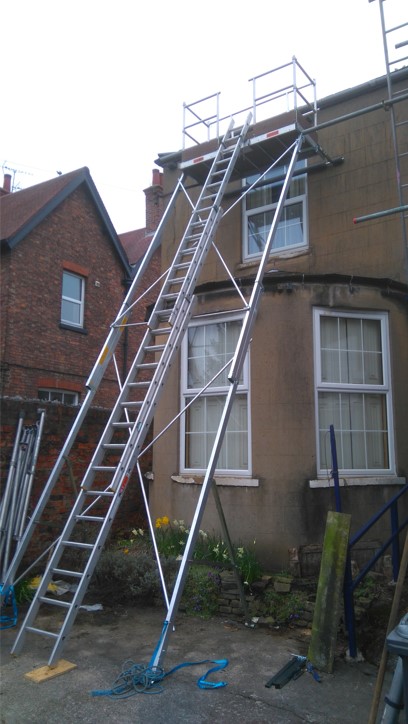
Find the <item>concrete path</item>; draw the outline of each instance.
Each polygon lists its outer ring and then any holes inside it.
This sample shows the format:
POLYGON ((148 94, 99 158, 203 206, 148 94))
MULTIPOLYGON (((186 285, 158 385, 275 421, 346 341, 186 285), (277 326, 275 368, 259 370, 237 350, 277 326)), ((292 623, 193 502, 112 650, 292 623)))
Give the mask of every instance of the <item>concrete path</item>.
MULTIPOLYGON (((202 691, 196 681, 210 668, 211 664, 183 668, 164 680, 161 693, 137 694, 125 700, 91 696, 92 690, 111 689, 128 659, 138 664, 148 664, 158 642, 164 620, 164 611, 151 608, 142 609, 122 608, 116 611, 80 612, 65 647, 63 658, 78 665, 70 672, 39 684, 26 679, 25 674, 47 664, 50 648, 49 640, 28 634, 23 652, 17 658, 9 653, 18 629, 12 628, 1 631, 2 646, 0 711, 2 724, 85 724, 142 722, 146 724, 269 724, 298 724, 303 721, 318 724, 366 724, 378 670, 368 663, 348 663, 342 658, 336 659, 333 674, 321 674, 321 683, 316 682, 308 672, 280 689, 265 687, 266 682, 291 659, 291 654, 306 655, 308 646, 307 634, 298 630, 276 631, 261 628, 251 629, 236 622, 217 618, 206 620, 179 615, 175 632, 171 634, 168 651, 163 661, 165 671, 184 662, 196 662, 205 659, 229 659, 228 667, 208 678, 228 682, 225 687, 202 691)), ((388 671, 385 688, 387 693, 392 673, 388 671)))

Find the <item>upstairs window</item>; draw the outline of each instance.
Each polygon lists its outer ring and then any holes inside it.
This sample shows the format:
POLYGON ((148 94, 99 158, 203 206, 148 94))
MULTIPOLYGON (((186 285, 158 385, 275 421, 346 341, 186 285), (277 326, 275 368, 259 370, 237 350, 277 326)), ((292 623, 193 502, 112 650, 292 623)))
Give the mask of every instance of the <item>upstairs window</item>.
MULTIPOLYGON (((242 318, 224 318, 213 319, 210 323, 192 323, 183 341, 182 388, 182 408, 186 407, 199 392, 208 385, 202 393, 188 408, 182 418, 182 435, 181 466, 184 471, 205 472, 221 418, 230 384, 227 378, 229 366, 213 380, 215 376, 234 355, 242 324, 242 318)), ((248 359, 247 357, 234 401, 218 462, 217 471, 230 474, 249 474, 250 431, 248 393, 248 359)))
MULTIPOLYGON (((243 259, 248 260, 261 256, 265 246, 275 213, 278 201, 282 190, 287 167, 281 166, 268 172, 259 185, 247 193, 244 200, 244 240, 243 259)), ((293 176, 275 236, 271 252, 276 254, 289 250, 306 247, 308 243, 307 224, 307 174, 293 176)), ((246 185, 251 186, 261 176, 257 174, 246 179, 246 185)), ((296 163, 296 170, 300 169, 305 167, 305 161, 296 163)))
POLYGON ((393 451, 391 394, 388 342, 388 319, 386 314, 376 313, 342 313, 325 310, 315 310, 315 352, 318 440, 318 451, 320 474, 325 474, 331 467, 331 452, 328 432, 331 424, 335 430, 338 466, 343 472, 359 474, 390 474, 394 472, 393 451))
POLYGON ((82 328, 84 321, 84 310, 85 282, 83 277, 69 272, 63 271, 61 311, 61 322, 70 326, 78 327, 82 328))

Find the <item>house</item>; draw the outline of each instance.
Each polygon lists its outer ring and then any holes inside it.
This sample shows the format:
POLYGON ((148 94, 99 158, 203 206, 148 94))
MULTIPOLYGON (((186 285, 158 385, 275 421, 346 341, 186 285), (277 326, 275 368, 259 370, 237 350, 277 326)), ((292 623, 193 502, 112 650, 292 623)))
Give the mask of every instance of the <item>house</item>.
MULTIPOLYGON (((24 413, 26 426, 35 423, 39 407, 46 409, 44 432, 41 442, 29 514, 42 491, 76 419, 78 408, 92 389, 91 373, 131 282, 149 243, 162 211, 160 171, 154 171, 153 186, 146 189, 146 227, 118 237, 87 167, 82 168, 12 194, 7 174, 0 195, 1 264, 1 468, 3 484, 7 477, 20 413, 24 413)), ((92 404, 54 490, 44 516, 45 522, 31 548, 35 552, 54 538, 56 521, 63 524, 75 501, 74 490, 81 479, 119 391, 118 377, 123 380, 140 343, 147 308, 154 300, 157 291, 154 283, 159 275, 160 260, 157 253, 142 279, 141 302, 133 313, 133 321, 141 325, 131 328, 124 327, 115 350, 115 361, 111 360, 92 400, 92 404)), ((139 486, 133 486, 115 524, 123 528, 143 523, 145 518, 139 486)), ((143 470, 151 469, 148 456, 143 462, 143 470)))
MULTIPOLYGON (((182 347, 179 364, 174 367, 155 416, 155 432, 170 426, 154 447, 150 503, 154 515, 192 522, 229 384, 226 374, 202 390, 233 352, 241 325, 291 156, 284 155, 301 133, 304 138, 266 268, 257 317, 215 476, 231 539, 253 545, 265 566, 272 570, 288 566, 288 550, 322 542, 328 509, 335 509, 329 425, 335 432, 343 512, 351 513, 354 532, 408 481, 408 347, 406 218, 394 210, 400 206, 387 93, 387 80, 385 76, 306 105, 304 101, 253 122, 222 203, 223 215, 214 241, 218 251, 210 250, 196 289, 196 308, 182 347)), ((184 184, 193 200, 198 198, 219 142, 214 138, 195 141, 181 151, 160 156, 156 163, 163 168, 163 194, 168 199, 184 171, 184 184)), ((169 267, 189 215, 189 201, 180 194, 171 228, 164 231, 162 246, 162 269, 169 267)), ((220 531, 217 507, 210 494, 201 528, 220 531)), ((408 70, 394 72, 395 92, 406 90, 408 70)), ((374 528, 373 537, 384 542, 389 536, 388 524, 374 528)), ((394 107, 408 119, 407 97, 394 107)), ((198 127, 199 109, 195 104, 194 133, 198 127)), ((406 133, 400 153, 408 150, 406 133)))
MULTIPOLYGON (((112 310, 120 307, 132 273, 130 264, 87 168, 82 168, 14 193, 6 193, 0 197, 1 243, 1 395, 44 400, 57 400, 74 406, 81 402, 86 392, 85 384, 112 321, 112 310)), ((113 369, 94 403, 108 408, 116 394, 117 384, 113 369)), ((126 365, 122 348, 120 366, 126 365)))

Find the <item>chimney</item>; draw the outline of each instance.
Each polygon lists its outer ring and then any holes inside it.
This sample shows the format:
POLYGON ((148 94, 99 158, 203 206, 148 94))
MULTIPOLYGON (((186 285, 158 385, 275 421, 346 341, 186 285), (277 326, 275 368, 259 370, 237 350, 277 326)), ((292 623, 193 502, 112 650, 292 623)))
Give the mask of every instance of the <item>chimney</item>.
POLYGON ((152 185, 146 189, 144 191, 146 199, 146 233, 152 233, 157 229, 163 214, 163 201, 162 172, 158 169, 153 169, 152 174, 152 185))
POLYGON ((1 190, 1 194, 3 195, 8 194, 11 192, 11 183, 12 175, 8 173, 4 173, 4 177, 3 186, 1 190))

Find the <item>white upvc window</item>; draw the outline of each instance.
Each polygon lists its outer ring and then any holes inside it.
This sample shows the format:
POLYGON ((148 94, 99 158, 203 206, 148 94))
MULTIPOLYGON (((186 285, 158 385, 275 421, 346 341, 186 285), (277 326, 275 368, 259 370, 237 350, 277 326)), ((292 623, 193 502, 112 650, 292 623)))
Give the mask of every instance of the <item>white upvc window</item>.
POLYGON ((67 405, 78 405, 78 393, 69 391, 60 390, 60 389, 43 388, 38 390, 38 398, 45 401, 60 402, 67 405))
MULTIPOLYGON (((283 185, 287 167, 282 166, 273 169, 263 178, 260 184, 246 194, 244 198, 243 249, 243 261, 261 256, 267 240, 283 185)), ((307 174, 293 176, 272 246, 271 253, 279 253, 306 247, 308 243, 307 203, 307 174)), ((245 184, 250 186, 261 176, 257 174, 246 179, 245 184)), ((296 163, 296 169, 305 168, 305 161, 296 163)))
POLYGON ((85 281, 83 277, 64 270, 63 274, 62 287, 61 314, 61 322, 72 326, 83 327, 84 321, 84 309, 85 287, 85 281))
MULTIPOLYGON (((182 352, 182 409, 188 407, 181 419, 181 468, 183 472, 205 473, 230 385, 227 377, 230 364, 214 379, 217 374, 232 358, 236 347, 242 324, 241 316, 214 317, 193 321, 190 325, 183 341, 182 352), (205 387, 205 391, 191 404, 192 399, 205 387)), ((249 364, 247 355, 233 404, 218 462, 217 473, 232 475, 249 475, 250 467, 250 433, 249 410, 249 364)))
POLYGON ((318 464, 319 475, 325 475, 332 466, 329 430, 333 424, 335 434, 338 468, 343 474, 366 475, 395 473, 393 436, 388 331, 388 317, 386 313, 342 312, 324 309, 314 309, 315 366, 318 464))

